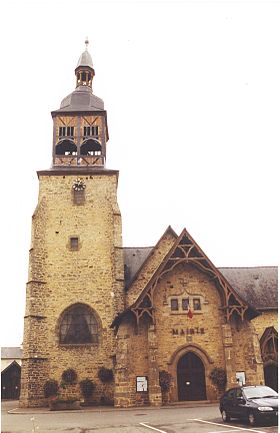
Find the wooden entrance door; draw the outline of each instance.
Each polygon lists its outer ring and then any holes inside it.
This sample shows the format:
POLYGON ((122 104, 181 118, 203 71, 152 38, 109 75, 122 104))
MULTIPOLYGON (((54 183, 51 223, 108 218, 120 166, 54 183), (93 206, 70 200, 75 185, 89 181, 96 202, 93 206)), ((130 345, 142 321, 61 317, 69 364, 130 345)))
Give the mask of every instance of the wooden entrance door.
POLYGON ((188 352, 179 359, 177 366, 177 374, 178 396, 178 401, 191 400, 206 400, 205 372, 205 369, 203 363, 199 357, 192 352, 188 352))

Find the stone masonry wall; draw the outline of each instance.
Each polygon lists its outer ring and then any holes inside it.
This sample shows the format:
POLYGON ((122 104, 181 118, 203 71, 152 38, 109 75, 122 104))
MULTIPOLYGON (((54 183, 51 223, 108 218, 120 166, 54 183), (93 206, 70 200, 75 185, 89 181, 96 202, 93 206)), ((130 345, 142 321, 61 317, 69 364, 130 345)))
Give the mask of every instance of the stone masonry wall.
POLYGON ((224 323, 224 317, 222 312, 219 308, 221 304, 221 300, 218 292, 213 282, 210 281, 208 276, 189 265, 182 264, 177 266, 172 272, 162 278, 156 288, 154 301, 156 306, 156 329, 158 341, 158 357, 159 369, 169 371, 173 380, 173 386, 171 390, 171 400, 176 401, 178 397, 177 392, 177 363, 180 357, 190 350, 200 357, 204 363, 206 376, 206 390, 208 399, 216 399, 216 390, 211 384, 208 378, 210 371, 215 367, 220 367, 225 368, 224 351, 221 328, 224 323), (191 309, 194 313, 192 318, 189 318, 186 313, 181 309, 177 312, 171 311, 171 299, 178 298, 180 305, 182 298, 189 298, 191 309), (193 306, 193 298, 199 298, 201 301, 201 311, 194 311, 193 306))
POLYGON ((136 392, 136 376, 148 376, 148 346, 147 342, 148 338, 148 322, 143 318, 141 319, 138 328, 135 320, 132 315, 131 317, 124 320, 119 329, 117 338, 118 342, 117 357, 117 367, 115 395, 115 405, 118 407, 140 406, 148 403, 148 393, 144 392, 136 392))
POLYGON ((232 327, 233 342, 233 346, 235 351, 235 365, 236 371, 244 371, 245 375, 246 385, 264 384, 263 367, 262 361, 259 342, 254 327, 251 322, 245 320, 244 322, 238 321, 235 327, 232 327))
POLYGON ((115 337, 110 325, 117 312, 123 310, 123 260, 120 251, 122 245, 121 234, 121 219, 117 203, 117 174, 106 174, 108 175, 79 176, 86 183, 84 205, 73 204, 73 191, 72 186, 77 177, 73 175, 44 175, 40 177, 40 187, 38 205, 33 220, 32 241, 29 270, 29 280, 27 288, 26 313, 24 339, 23 382, 23 392, 21 398, 21 405, 37 405, 44 404, 43 393, 44 382, 50 378, 60 381, 62 372, 68 368, 74 368, 78 375, 78 381, 88 378, 97 382, 97 394, 102 394, 102 387, 97 377, 98 368, 104 366, 112 369, 115 350, 115 337), (82 303, 91 307, 98 319, 100 332, 98 345, 59 345, 59 319, 66 308, 77 303, 82 303), (31 368, 31 358, 44 358, 46 366, 43 377, 36 374, 36 366, 31 368), (70 237, 78 237, 79 245, 77 250, 70 250, 70 237), (31 383, 36 384, 36 396, 32 390, 31 383), (29 375, 25 373, 29 368, 29 375), (35 318, 31 315, 41 316, 35 318))
MULTIPOLYGON (((257 326, 261 329, 270 325, 275 318, 273 314, 264 315, 251 322, 234 316, 230 322, 226 324, 224 313, 221 308, 221 299, 217 287, 207 274, 188 264, 179 264, 172 271, 160 279, 154 293, 154 303, 156 318, 155 328, 157 348, 157 370, 167 370, 173 379, 167 401, 178 401, 177 366, 178 362, 183 355, 190 351, 196 354, 202 360, 205 370, 206 394, 208 400, 215 400, 219 398, 220 392, 212 383, 209 377, 210 372, 217 366, 226 370, 228 379, 228 387, 236 385, 236 372, 244 370, 247 384, 264 383, 263 369, 258 336, 256 330, 257 326), (182 299, 189 299, 193 317, 188 317, 187 312, 182 310, 182 299), (178 300, 179 311, 171 311, 171 302, 174 298, 178 300), (201 310, 194 310, 194 302, 200 300, 201 310)), ((127 373, 122 376, 122 383, 116 390, 116 405, 123 406, 139 405, 144 403, 135 391, 135 384, 136 376, 149 376, 148 329, 150 325, 150 318, 144 315, 141 319, 137 335, 135 320, 132 315, 120 325, 118 334, 121 344, 125 343, 126 357, 120 349, 120 364, 117 356, 117 361, 120 371, 127 373)), ((143 278, 139 274, 139 281, 143 278)))
POLYGON ((269 311, 263 311, 261 315, 255 318, 252 322, 254 326, 257 333, 259 339, 261 338, 266 328, 271 327, 273 326, 277 331, 278 329, 278 311, 276 310, 271 311, 267 310, 269 311))

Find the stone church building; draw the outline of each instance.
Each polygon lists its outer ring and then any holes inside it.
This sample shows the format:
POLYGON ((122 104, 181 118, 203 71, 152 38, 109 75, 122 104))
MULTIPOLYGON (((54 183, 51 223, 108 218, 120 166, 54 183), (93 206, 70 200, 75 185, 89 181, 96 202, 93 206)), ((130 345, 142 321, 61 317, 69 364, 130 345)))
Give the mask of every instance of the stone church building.
POLYGON ((53 122, 52 168, 38 171, 39 187, 38 203, 32 218, 32 229, 25 311, 20 406, 47 406, 44 388, 47 381, 54 380, 61 384, 63 373, 70 370, 77 375, 74 383, 62 385, 60 396, 82 398, 79 383, 87 378, 96 384, 92 399, 97 403, 110 403, 120 407, 193 400, 216 400, 221 392, 211 377, 217 369, 225 374, 228 388, 239 381, 248 384, 266 384, 277 389, 277 267, 217 268, 185 229, 178 235, 169 225, 154 247, 123 248, 121 216, 117 201, 118 171, 106 167, 106 145, 109 137, 106 111, 102 100, 93 94, 92 88, 95 72, 87 46, 80 57, 75 71, 77 88, 63 99, 59 108, 51 113, 53 122), (103 383, 99 373, 102 367, 113 373, 113 380, 103 383), (169 382, 165 388, 161 378, 169 382))

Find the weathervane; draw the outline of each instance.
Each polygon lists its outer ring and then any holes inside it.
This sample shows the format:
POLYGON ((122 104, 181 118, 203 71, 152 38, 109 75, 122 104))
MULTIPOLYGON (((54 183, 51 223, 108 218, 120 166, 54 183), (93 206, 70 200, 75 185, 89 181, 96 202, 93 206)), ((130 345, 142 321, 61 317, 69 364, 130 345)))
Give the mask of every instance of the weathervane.
POLYGON ((87 35, 86 37, 85 43, 86 47, 86 52, 88 47, 89 41, 87 35))

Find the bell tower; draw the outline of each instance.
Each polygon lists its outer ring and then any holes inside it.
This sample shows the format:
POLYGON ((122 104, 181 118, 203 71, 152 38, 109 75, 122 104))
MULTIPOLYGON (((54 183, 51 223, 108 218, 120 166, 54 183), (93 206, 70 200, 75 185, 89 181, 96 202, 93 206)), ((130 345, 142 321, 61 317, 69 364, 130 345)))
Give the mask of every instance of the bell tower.
POLYGON ((80 392, 79 382, 90 378, 96 385, 95 393, 97 401, 103 391, 98 376, 98 369, 103 366, 111 370, 114 366, 116 338, 110 326, 114 318, 124 307, 124 275, 121 218, 117 200, 118 171, 105 168, 108 134, 107 117, 103 101, 93 94, 92 88, 95 72, 86 39, 86 47, 79 59, 76 69, 76 89, 61 101, 60 108, 52 112, 53 126, 52 168, 38 171, 39 187, 38 203, 32 218, 32 230, 26 300, 20 405, 24 407, 43 406, 47 404, 44 388, 47 381, 54 380, 60 383, 64 371, 70 369, 75 370, 77 377, 76 385, 62 391, 78 397, 80 392))
POLYGON ((95 166, 104 167, 106 159, 106 145, 108 138, 107 116, 102 99, 94 95, 92 90, 93 80, 95 73, 91 56, 88 50, 88 42, 87 38, 85 42, 86 46, 85 50, 80 57, 75 71, 76 77, 76 89, 66 97, 62 101, 59 109, 52 112, 53 122, 53 166, 86 166, 91 167, 95 166))

